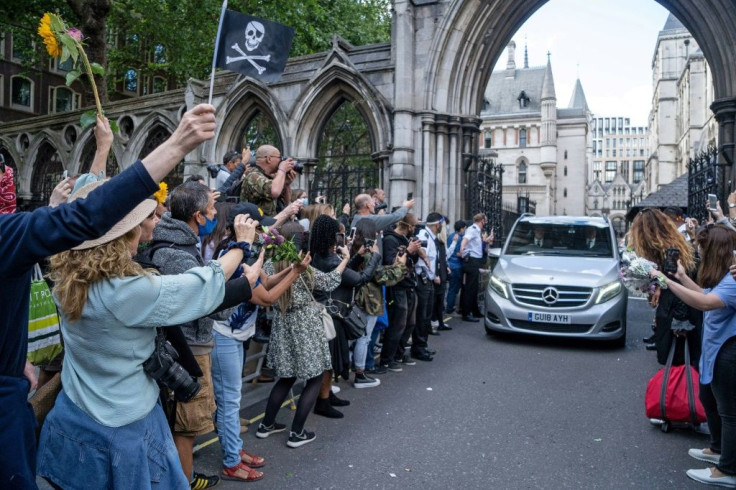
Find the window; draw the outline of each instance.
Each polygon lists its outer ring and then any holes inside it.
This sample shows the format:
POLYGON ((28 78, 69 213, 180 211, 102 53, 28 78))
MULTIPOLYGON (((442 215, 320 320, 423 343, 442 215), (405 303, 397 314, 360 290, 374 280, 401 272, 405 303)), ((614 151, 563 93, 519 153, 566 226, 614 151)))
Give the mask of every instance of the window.
POLYGON ((643 180, 644 172, 644 164, 645 164, 644 160, 633 160, 633 183, 638 183, 643 180))
POLYGON ((126 72, 124 79, 124 91, 138 94, 138 74, 136 70, 130 69, 126 72))
MULTIPOLYGON (((601 169, 602 163, 603 162, 597 161, 593 163, 593 171, 594 179, 600 181, 601 177, 601 169)), ((597 204, 595 207, 597 208, 597 204)))
POLYGON ((33 82, 26 78, 19 76, 11 78, 11 105, 18 106, 31 110, 33 105, 33 82))
POLYGON ((568 189, 564 188, 563 193, 563 197, 567 198, 567 190, 568 189))
POLYGON ((527 107, 530 100, 530 99, 525 92, 523 89, 517 98, 517 99, 519 103, 519 107, 523 109, 527 107))
POLYGON ((526 184, 527 182, 527 165, 525 161, 521 161, 518 168, 518 183, 521 184, 526 184))
POLYGON ((73 66, 73 61, 71 57, 64 62, 60 62, 59 58, 52 58, 50 61, 51 69, 56 71, 63 72, 68 72, 72 70, 73 66))
POLYGON ((568 172, 567 166, 565 166, 564 169, 564 176, 567 176, 568 172))
POLYGON ((282 147, 281 138, 274 122, 259 110, 251 118, 246 125, 241 138, 240 147, 250 146, 254 150, 264 144, 272 145, 278 148, 282 147))
POLYGON ((12 34, 12 51, 11 55, 14 60, 21 61, 27 61, 31 59, 34 47, 30 37, 19 34, 17 31, 12 34))
POLYGON ((519 130, 519 147, 524 148, 527 146, 527 130, 523 128, 519 130))
POLYGON ((487 148, 491 148, 492 142, 491 131, 486 129, 484 139, 484 148, 489 149, 487 148))
POLYGON ((157 44, 154 49, 153 58, 153 62, 156 63, 166 63, 165 47, 161 44, 157 44))
POLYGON ((79 107, 80 103, 80 96, 68 88, 63 86, 50 88, 49 107, 49 112, 52 113, 65 112, 73 110, 79 107))
POLYGON ((564 152, 564 159, 568 159, 568 152, 566 149, 564 152))
POLYGON ((615 149, 613 150, 612 151, 612 157, 616 157, 617 154, 615 149))
POLYGON ((616 175, 617 165, 617 161, 606 161, 605 176, 605 183, 611 183, 614 179, 616 175))

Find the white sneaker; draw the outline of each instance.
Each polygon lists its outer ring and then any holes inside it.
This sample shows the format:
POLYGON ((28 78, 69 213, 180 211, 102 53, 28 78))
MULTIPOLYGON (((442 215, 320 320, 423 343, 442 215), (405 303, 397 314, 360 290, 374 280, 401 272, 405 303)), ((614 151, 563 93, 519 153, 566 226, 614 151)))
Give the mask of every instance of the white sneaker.
POLYGON ((331 387, 331 389, 332 393, 336 394, 340 392, 341 390, 342 389, 338 386, 333 384, 331 387))
POLYGON ((439 322, 438 320, 434 320, 430 322, 432 328, 437 328, 439 326, 439 322))
POLYGON ((701 483, 732 488, 736 488, 736 476, 713 477, 710 468, 706 468, 704 469, 691 469, 686 472, 686 475, 690 478, 701 483))
POLYGON ((717 464, 720 462, 720 455, 714 454, 706 453, 704 449, 692 448, 688 450, 688 455, 692 457, 697 460, 717 464))

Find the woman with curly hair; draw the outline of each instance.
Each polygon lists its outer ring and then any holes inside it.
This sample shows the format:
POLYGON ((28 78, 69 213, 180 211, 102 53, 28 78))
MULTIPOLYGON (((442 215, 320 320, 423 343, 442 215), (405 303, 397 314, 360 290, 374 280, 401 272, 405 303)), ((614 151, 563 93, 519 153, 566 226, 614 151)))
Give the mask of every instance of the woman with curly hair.
MULTIPOLYGON (((133 260, 141 234, 141 222, 155 210, 157 202, 147 199, 127 215, 106 234, 52 257, 50 278, 56 283, 53 292, 61 314, 61 328, 65 343, 65 358, 62 379, 63 388, 43 426, 38 451, 38 474, 62 488, 77 488, 82 480, 88 488, 189 488, 189 481, 182 471, 177 452, 162 408, 158 402, 159 390, 156 381, 145 372, 143 366, 154 352, 156 328, 193 320, 211 312, 223 301, 225 280, 239 267, 255 229, 254 222, 240 215, 235 228, 239 243, 219 260, 179 275, 157 276, 145 270, 133 260)), ((85 197, 104 182, 95 182, 83 188, 72 199, 85 197)))
MULTIPOLYGON (((638 255, 656 264, 659 270, 663 270, 667 248, 675 248, 679 250, 681 263, 686 273, 691 274, 695 271, 695 255, 692 247, 678 230, 674 222, 658 209, 645 209, 637 215, 632 224, 629 234, 629 244, 638 255)), ((655 321, 654 342, 656 346, 658 363, 665 365, 673 338, 673 330, 687 331, 687 340, 690 348, 692 365, 697 365, 701 350, 700 335, 702 324, 702 313, 680 301, 670 290, 658 288, 650 299, 650 304, 656 308, 655 321)), ((679 345, 675 355, 675 364, 684 364, 683 350, 679 345)))
MULTIPOLYGON (((325 373, 315 409, 315 413, 332 418, 342 418, 343 414, 333 406, 347 406, 349 402, 338 398, 331 390, 332 374, 348 379, 349 365, 349 350, 342 317, 346 315, 353 298, 354 288, 361 286, 370 280, 381 261, 381 257, 374 245, 373 253, 360 271, 355 270, 361 256, 357 254, 342 273, 339 287, 331 292, 316 288, 314 294, 316 300, 326 305, 333 318, 337 335, 330 343, 332 372, 325 373)), ((329 272, 335 269, 349 253, 346 247, 337 247, 337 234, 339 230, 339 223, 332 217, 322 214, 314 222, 310 238, 310 249, 313 259, 313 267, 324 272, 329 272)))
MULTIPOLYGON (((264 417, 255 436, 267 439, 271 434, 284 431, 287 426, 276 422, 276 416, 297 378, 305 379, 306 383, 298 402, 287 445, 293 449, 313 441, 316 435, 304 429, 305 422, 316 401, 324 372, 330 369, 330 353, 321 317, 322 307, 314 301, 312 290, 332 291, 339 285, 342 272, 347 266, 347 252, 338 267, 329 273, 324 273, 310 266, 276 301, 268 354, 268 363, 280 379, 276 382, 269 396, 264 417)), ((264 271, 271 276, 293 267, 291 263, 280 261, 275 263, 269 259, 264 265, 264 271)), ((303 235, 303 229, 298 223, 292 222, 281 227, 281 234, 288 240, 303 235)))
MULTIPOLYGON (((700 361, 700 398, 704 406, 711 435, 711 446, 706 449, 690 449, 688 454, 698 460, 714 463, 712 467, 698 470, 692 469, 687 471, 687 476, 702 483, 732 487, 736 487, 736 282, 729 272, 729 266, 734 263, 733 252, 736 248, 736 233, 728 226, 711 224, 701 228, 695 237, 701 260, 698 268, 697 283, 690 278, 680 263, 673 279, 667 276, 666 281, 673 294, 690 306, 704 312, 703 331, 703 351, 700 361)), ((660 271, 650 271, 652 277, 665 277, 660 271)))

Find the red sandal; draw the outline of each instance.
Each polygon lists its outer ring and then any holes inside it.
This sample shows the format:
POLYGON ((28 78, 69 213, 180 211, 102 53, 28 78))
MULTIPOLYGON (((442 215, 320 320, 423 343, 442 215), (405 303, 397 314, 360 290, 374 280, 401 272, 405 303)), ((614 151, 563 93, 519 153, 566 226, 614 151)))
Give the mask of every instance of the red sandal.
POLYGON ((265 466, 265 459, 262 457, 248 453, 244 450, 241 449, 239 454, 242 462, 252 468, 259 468, 265 466), (246 457, 250 459, 250 461, 245 460, 246 457))
POLYGON ((233 480, 249 482, 258 481, 264 477, 263 473, 253 469, 241 462, 237 465, 231 468, 223 467, 222 471, 221 478, 227 480, 233 480), (237 475, 239 470, 245 471, 248 475, 244 478, 237 475))

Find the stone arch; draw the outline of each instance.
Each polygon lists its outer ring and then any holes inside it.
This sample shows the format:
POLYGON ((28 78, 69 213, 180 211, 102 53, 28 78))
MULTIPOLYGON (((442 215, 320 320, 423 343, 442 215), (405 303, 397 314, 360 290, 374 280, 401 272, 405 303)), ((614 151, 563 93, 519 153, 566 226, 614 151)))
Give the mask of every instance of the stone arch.
POLYGON ((45 138, 42 138, 35 150, 31 161, 32 175, 30 182, 30 191, 32 195, 33 207, 42 206, 47 203, 53 189, 61 179, 64 166, 58 147, 45 138))
POLYGON ((178 124, 170 118, 168 114, 157 111, 150 114, 138 123, 128 143, 126 150, 122 155, 122 159, 118 158, 118 165, 123 169, 127 168, 140 158, 141 151, 148 140, 152 131, 160 127, 168 131, 169 135, 173 134, 178 124))
MULTIPOLYGON (((89 151, 95 152, 96 142, 94 135, 94 126, 83 129, 71 151, 68 170, 70 175, 76 175, 89 170, 85 170, 85 158, 89 151)), ((115 137, 111 150, 111 154, 116 162, 120 162, 120 156, 123 152, 123 148, 120 143, 119 138, 115 137)), ((118 169, 122 170, 121 166, 118 164, 118 169)))
POLYGON ((37 133, 33 137, 24 158, 24 165, 19 170, 23 183, 29 187, 23 189, 24 192, 33 192, 32 187, 32 180, 36 171, 35 166, 39 150, 45 142, 51 145, 56 151, 59 156, 63 169, 67 169, 68 164, 65 158, 69 155, 59 149, 66 147, 60 139, 61 134, 57 131, 52 131, 48 129, 43 129, 37 133))
MULTIPOLYGON (((232 149, 242 150, 240 138, 247 125, 260 113, 270 122, 278 134, 281 142, 280 149, 284 155, 292 153, 291 140, 287 134, 289 120, 272 91, 267 89, 262 83, 251 79, 245 79, 232 90, 219 114, 223 114, 222 121, 218 124, 219 132, 216 136, 217 145, 212 150, 209 160, 220 164, 223 152, 232 149)), ((277 142, 270 143, 279 146, 277 142)))
POLYGON ((297 109, 291 118, 293 131, 294 137, 294 153, 300 158, 316 158, 320 136, 327 121, 344 100, 352 101, 369 126, 373 149, 376 152, 386 149, 391 143, 392 126, 390 121, 391 107, 388 101, 358 71, 344 65, 334 63, 326 68, 307 85, 294 105, 297 109))

